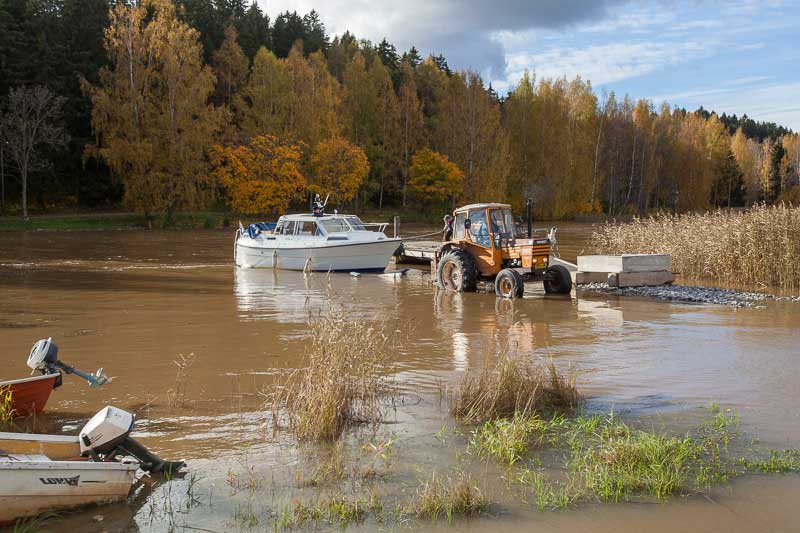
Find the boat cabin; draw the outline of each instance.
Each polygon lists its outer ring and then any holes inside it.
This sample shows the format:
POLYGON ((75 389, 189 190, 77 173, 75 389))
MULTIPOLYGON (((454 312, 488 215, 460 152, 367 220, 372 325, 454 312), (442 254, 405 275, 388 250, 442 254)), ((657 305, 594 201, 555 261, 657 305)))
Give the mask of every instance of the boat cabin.
MULTIPOLYGON (((367 227, 375 224, 364 224, 358 216, 337 214, 320 216, 300 214, 298 215, 287 215, 280 217, 275 228, 272 232, 273 235, 294 236, 306 236, 329 237, 340 235, 346 237, 348 233, 355 232, 370 231, 367 227)), ((387 224, 380 224, 378 229, 381 233, 387 224)))

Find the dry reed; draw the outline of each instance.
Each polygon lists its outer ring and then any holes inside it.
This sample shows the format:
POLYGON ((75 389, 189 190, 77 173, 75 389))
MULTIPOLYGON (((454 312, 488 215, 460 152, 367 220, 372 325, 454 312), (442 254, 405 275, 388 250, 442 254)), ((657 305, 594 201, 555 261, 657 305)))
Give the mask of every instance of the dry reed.
POLYGON ((689 278, 707 278, 744 287, 772 286, 787 289, 800 288, 800 207, 781 204, 771 206, 757 205, 746 211, 729 211, 721 210, 700 214, 669 215, 663 214, 623 224, 607 223, 592 235, 591 246, 595 252, 607 254, 640 253, 662 253, 672 255, 672 269, 689 278))
POLYGON ((494 366, 486 366, 479 372, 467 373, 460 383, 456 391, 451 411, 454 416, 465 422, 480 423, 485 421, 539 413, 563 411, 574 408, 580 401, 580 396, 575 386, 573 375, 561 376, 552 361, 547 364, 534 364, 517 356, 504 352, 500 356, 494 366))
POLYGON ((16 416, 16 412, 13 408, 12 393, 10 387, 0 387, 0 430, 6 430, 14 427, 14 419, 16 416))
POLYGON ((364 318, 352 319, 340 312, 329 312, 326 316, 316 315, 310 322, 312 340, 303 365, 291 373, 270 397, 274 420, 279 420, 281 412, 285 413, 289 426, 301 441, 323 441, 337 439, 348 425, 363 423, 378 423, 383 417, 384 401, 391 389, 387 376, 391 371, 391 359, 396 340, 396 329, 385 322, 368 323, 364 318))

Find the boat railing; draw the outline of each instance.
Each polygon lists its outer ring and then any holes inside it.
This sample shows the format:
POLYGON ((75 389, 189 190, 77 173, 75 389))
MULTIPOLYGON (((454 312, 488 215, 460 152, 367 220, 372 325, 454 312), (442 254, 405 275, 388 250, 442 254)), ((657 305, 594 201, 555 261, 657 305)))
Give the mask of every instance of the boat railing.
POLYGON ((373 231, 384 233, 387 227, 388 227, 388 223, 368 223, 362 222, 361 225, 366 229, 373 231))

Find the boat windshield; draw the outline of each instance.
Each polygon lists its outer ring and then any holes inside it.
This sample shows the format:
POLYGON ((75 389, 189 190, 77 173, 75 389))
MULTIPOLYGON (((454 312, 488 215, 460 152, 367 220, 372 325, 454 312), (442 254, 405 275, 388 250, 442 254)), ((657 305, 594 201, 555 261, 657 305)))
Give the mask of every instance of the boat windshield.
POLYGON ((327 233, 336 233, 347 232, 352 231, 350 227, 344 219, 337 218, 320 221, 320 223, 327 233))
POLYGON ((366 230, 366 229, 359 217, 355 216, 347 216, 346 219, 349 224, 353 230, 362 231, 366 230))

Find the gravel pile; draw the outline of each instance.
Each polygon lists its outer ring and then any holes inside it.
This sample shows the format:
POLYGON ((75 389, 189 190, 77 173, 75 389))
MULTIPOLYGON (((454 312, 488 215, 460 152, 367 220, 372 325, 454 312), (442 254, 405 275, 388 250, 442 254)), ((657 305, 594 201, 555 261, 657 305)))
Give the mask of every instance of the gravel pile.
POLYGON ((692 303, 707 303, 744 308, 764 307, 764 303, 768 300, 777 301, 787 301, 800 302, 800 296, 794 297, 782 297, 769 294, 708 287, 671 285, 616 288, 603 283, 591 283, 577 286, 579 289, 618 295, 646 296, 668 301, 692 303))

